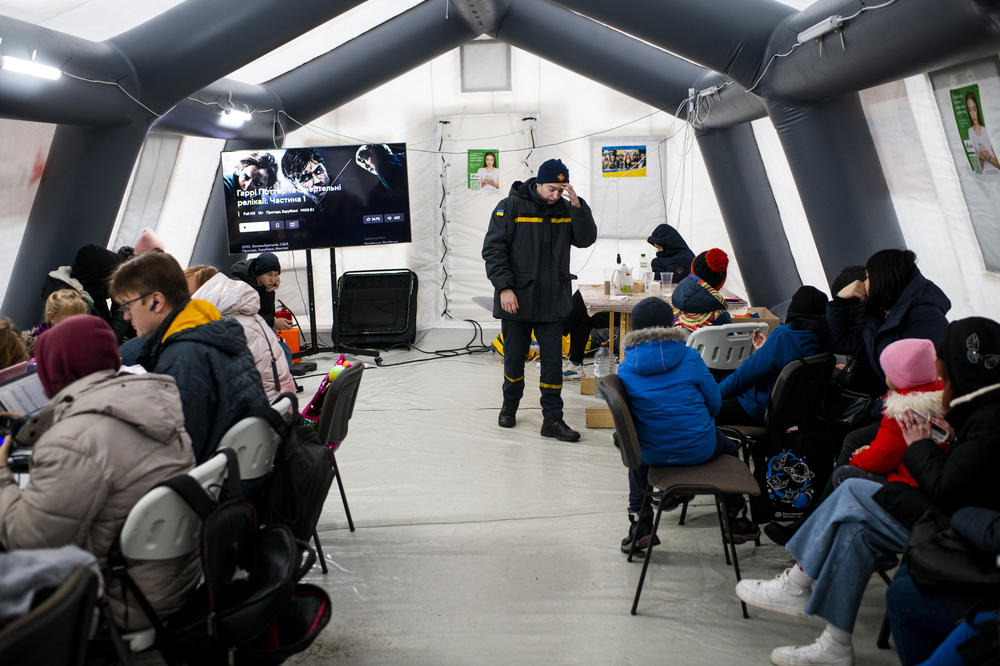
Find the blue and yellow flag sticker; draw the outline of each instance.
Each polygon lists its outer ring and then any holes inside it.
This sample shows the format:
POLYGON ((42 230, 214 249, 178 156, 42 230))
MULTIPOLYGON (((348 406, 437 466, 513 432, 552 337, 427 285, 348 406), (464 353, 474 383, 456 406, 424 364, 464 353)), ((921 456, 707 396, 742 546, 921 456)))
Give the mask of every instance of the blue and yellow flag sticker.
POLYGON ((495 213, 496 216, 503 216, 504 214, 504 210, 502 209, 498 209, 495 213))

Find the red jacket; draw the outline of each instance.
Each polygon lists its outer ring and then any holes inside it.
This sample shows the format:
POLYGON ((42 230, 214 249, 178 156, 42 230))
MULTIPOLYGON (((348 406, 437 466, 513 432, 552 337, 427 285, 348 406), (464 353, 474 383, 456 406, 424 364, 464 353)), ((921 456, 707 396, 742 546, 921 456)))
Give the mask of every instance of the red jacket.
MULTIPOLYGON (((853 456, 849 463, 868 472, 887 475, 889 481, 899 481, 915 487, 918 485, 901 462, 907 446, 896 418, 911 408, 927 416, 942 415, 941 397, 943 385, 940 380, 935 381, 916 388, 889 390, 883 398, 883 417, 875 437, 867 449, 853 456)), ((947 449, 947 444, 941 447, 947 449)))

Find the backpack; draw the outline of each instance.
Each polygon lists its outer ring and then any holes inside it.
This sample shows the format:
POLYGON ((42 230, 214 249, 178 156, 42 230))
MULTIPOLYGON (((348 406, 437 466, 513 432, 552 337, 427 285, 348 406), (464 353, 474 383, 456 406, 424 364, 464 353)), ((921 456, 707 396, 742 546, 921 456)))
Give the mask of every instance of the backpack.
POLYGON ((168 664, 279 664, 287 657, 308 647, 330 619, 330 599, 321 588, 297 583, 315 561, 315 555, 308 546, 296 540, 287 526, 274 524, 260 529, 253 505, 239 497, 240 482, 236 454, 225 448, 228 471, 219 500, 215 500, 191 475, 179 475, 157 485, 172 488, 202 519, 200 552, 203 580, 191 594, 180 610, 165 622, 157 616, 140 590, 128 575, 116 570, 123 583, 137 598, 156 630, 156 644, 168 664))
POLYGON ((262 492, 257 504, 262 522, 267 525, 287 525, 297 539, 305 541, 312 536, 335 475, 333 453, 321 440, 319 434, 302 419, 295 394, 285 393, 280 397, 290 397, 293 407, 285 418, 269 407, 254 410, 250 415, 259 416, 268 421, 282 439, 274 463, 274 469, 262 492))

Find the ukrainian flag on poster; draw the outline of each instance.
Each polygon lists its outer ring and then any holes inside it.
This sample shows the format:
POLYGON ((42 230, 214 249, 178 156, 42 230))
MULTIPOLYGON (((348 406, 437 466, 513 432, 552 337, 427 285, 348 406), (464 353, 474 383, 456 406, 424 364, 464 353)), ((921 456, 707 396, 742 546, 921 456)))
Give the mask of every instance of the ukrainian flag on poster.
POLYGON ((633 145, 631 146, 602 146, 602 177, 606 178, 627 177, 646 177, 646 161, 647 151, 645 145, 633 145))

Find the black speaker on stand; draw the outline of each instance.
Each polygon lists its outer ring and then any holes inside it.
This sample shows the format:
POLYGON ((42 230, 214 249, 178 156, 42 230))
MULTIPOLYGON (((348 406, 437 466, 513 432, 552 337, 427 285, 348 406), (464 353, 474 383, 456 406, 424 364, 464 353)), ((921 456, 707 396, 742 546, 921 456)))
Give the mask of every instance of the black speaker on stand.
POLYGON ((337 279, 333 336, 335 343, 385 348, 403 345, 408 349, 416 339, 417 275, 408 269, 393 269, 372 271, 347 271, 337 279))

